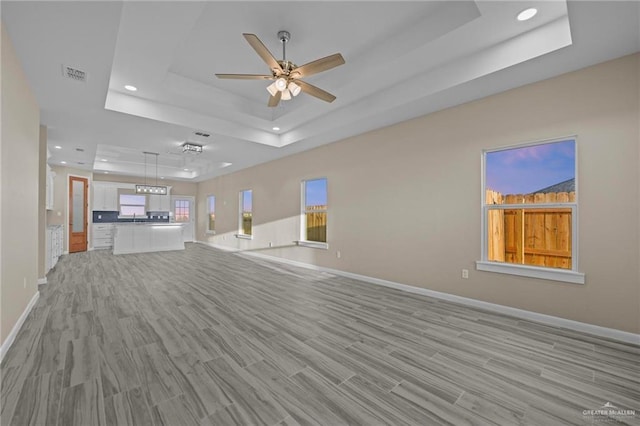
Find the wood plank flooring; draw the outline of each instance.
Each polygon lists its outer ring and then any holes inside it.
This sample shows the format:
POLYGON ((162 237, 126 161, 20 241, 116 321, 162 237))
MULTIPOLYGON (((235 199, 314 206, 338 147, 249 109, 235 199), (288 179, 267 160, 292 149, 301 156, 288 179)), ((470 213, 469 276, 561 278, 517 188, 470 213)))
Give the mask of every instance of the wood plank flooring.
POLYGON ((38 301, 1 365, 1 425, 118 425, 492 425, 582 425, 598 423, 640 424, 640 347, 534 323, 340 277, 216 250, 202 245, 188 244, 185 251, 114 256, 105 250, 65 255, 52 271, 38 301), (636 410, 636 415, 601 416, 584 411, 601 409, 607 402, 623 410, 636 410))

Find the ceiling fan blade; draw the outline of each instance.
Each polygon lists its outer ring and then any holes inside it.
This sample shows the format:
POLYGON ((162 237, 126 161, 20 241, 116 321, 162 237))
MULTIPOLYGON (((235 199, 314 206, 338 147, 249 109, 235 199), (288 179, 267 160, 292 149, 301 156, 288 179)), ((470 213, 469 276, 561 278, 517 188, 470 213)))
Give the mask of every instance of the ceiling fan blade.
POLYGON ((291 73, 294 78, 301 78, 309 76, 335 67, 346 63, 340 52, 308 63, 298 67, 294 69, 291 73))
POLYGON ((283 71, 280 65, 271 53, 255 34, 242 33, 247 41, 256 52, 271 69, 277 71, 283 71))
POLYGON ((273 76, 269 75, 242 74, 215 74, 217 78, 224 79, 237 79, 260 80, 270 80, 274 78, 273 76))
POLYGON ((296 84, 298 84, 303 92, 320 99, 330 103, 334 101, 336 98, 335 96, 317 87, 305 82, 301 80, 296 80, 296 84))
POLYGON ((268 106, 271 107, 275 107, 279 104, 282 94, 282 92, 278 91, 277 90, 276 95, 272 96, 271 95, 268 102, 268 106))

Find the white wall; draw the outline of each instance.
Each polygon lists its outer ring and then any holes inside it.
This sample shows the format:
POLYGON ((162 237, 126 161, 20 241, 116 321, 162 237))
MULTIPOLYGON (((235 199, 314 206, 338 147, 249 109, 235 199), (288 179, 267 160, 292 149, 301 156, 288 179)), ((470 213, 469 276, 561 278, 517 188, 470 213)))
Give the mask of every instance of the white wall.
POLYGON ((207 181, 198 185, 198 240, 230 247, 259 250, 266 254, 318 265, 634 333, 640 332, 639 165, 639 99, 640 53, 516 89, 207 181), (525 142, 569 136, 578 136, 579 194, 579 269, 586 274, 586 284, 580 285, 475 271, 475 261, 480 259, 481 150, 525 142), (300 180, 327 176, 329 188, 328 233, 329 251, 290 246, 299 236, 300 180), (233 238, 238 228, 238 190, 254 189, 254 239, 250 241, 233 238), (216 235, 207 234, 206 196, 217 195, 216 235), (461 268, 471 269, 468 281, 461 278, 461 268))

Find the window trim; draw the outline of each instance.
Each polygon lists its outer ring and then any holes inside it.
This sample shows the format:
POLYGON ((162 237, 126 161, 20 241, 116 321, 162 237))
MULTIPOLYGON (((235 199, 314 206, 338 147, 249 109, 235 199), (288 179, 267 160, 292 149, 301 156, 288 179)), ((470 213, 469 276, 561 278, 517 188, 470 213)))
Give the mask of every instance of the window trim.
POLYGON ((206 197, 206 206, 205 204, 206 212, 206 216, 207 220, 206 221, 207 225, 206 234, 214 234, 216 233, 215 228, 215 223, 214 225, 214 229, 209 229, 210 223, 210 216, 211 212, 209 209, 209 200, 212 196, 214 200, 214 216, 215 218, 216 203, 216 199, 215 194, 208 194, 206 197))
POLYGON ((174 214, 174 221, 177 223, 191 223, 192 221, 193 205, 191 200, 179 199, 172 199, 172 210, 174 214), (179 215, 176 214, 179 208, 184 211, 185 207, 181 206, 178 206, 178 204, 186 201, 187 205, 188 216, 186 221, 178 221, 177 219, 179 215))
POLYGON ((476 261, 476 270, 492 272, 578 284, 585 284, 585 274, 579 271, 579 256, 578 249, 579 245, 578 224, 579 183, 578 178, 578 139, 575 134, 563 137, 534 141, 496 148, 482 150, 481 159, 481 260, 476 261), (486 204, 486 157, 488 153, 541 145, 564 141, 573 139, 575 150, 575 163, 574 167, 575 173, 575 201, 564 203, 515 204, 486 204), (488 211, 495 209, 540 209, 558 207, 571 209, 571 230, 572 234, 571 249, 571 255, 572 265, 571 269, 552 268, 539 266, 492 261, 488 260, 488 211))
POLYGON ((147 213, 148 201, 148 197, 143 194, 139 194, 123 192, 118 192, 118 210, 119 212, 118 217, 125 218, 134 218, 136 215, 128 215, 122 214, 122 206, 138 207, 142 206, 144 211, 139 217, 145 217, 147 213), (144 199, 144 204, 122 204, 121 202, 122 196, 132 196, 139 197, 144 199))
POLYGON ((328 243, 303 240, 298 240, 300 241, 295 241, 295 244, 299 246, 311 248, 321 249, 328 250, 329 246, 328 243))
POLYGON ((238 233, 234 235, 238 238, 247 239, 253 239, 253 189, 245 189, 239 191, 239 200, 238 204, 239 208, 238 219, 239 220, 238 225, 238 233), (251 212, 252 216, 251 227, 251 234, 245 234, 243 231, 243 215, 244 211, 243 209, 244 193, 248 191, 251 193, 251 212))
POLYGON ((328 250, 328 242, 312 241, 306 239, 306 215, 307 211, 306 206, 306 182, 325 179, 327 183, 327 208, 323 210, 313 210, 317 212, 324 212, 327 216, 327 223, 328 221, 328 177, 315 177, 317 178, 302 179, 301 183, 300 224, 300 241, 295 241, 296 245, 305 247, 323 249, 328 250))

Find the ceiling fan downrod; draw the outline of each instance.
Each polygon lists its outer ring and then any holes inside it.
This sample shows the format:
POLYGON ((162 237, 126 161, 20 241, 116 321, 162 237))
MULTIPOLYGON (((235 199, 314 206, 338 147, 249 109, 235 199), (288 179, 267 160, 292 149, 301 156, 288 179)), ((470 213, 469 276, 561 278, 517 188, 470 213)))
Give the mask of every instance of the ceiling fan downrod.
POLYGON ((286 44, 290 39, 290 34, 288 31, 282 30, 277 33, 278 38, 281 42, 282 43, 283 57, 283 62, 286 62, 286 44))

